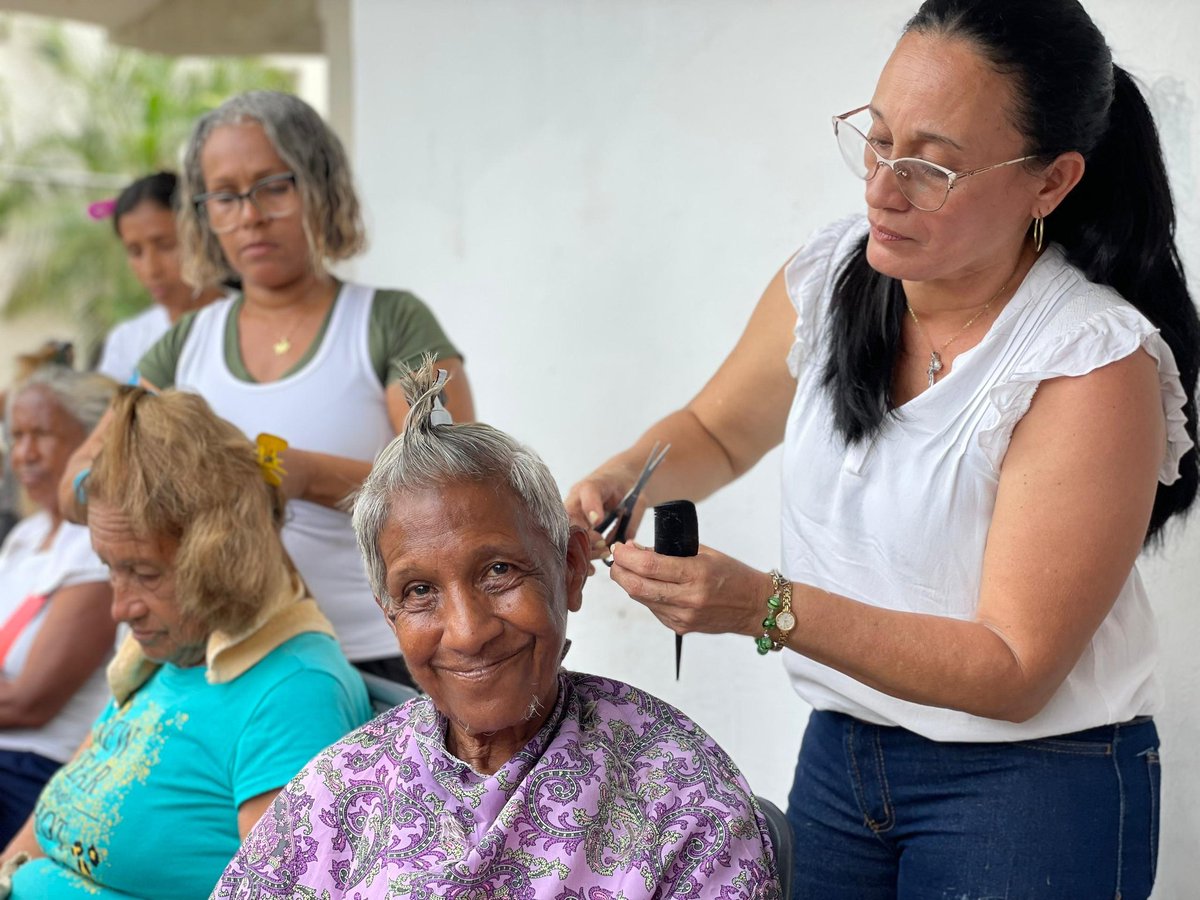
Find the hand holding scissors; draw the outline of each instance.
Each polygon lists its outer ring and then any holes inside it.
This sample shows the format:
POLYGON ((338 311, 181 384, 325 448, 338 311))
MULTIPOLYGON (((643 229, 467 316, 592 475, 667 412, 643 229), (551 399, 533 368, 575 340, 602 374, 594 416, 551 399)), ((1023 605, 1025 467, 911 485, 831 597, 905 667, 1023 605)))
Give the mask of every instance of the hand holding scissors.
MULTIPOLYGON (((610 547, 615 543, 622 543, 626 541, 630 522, 641 492, 646 483, 667 454, 671 445, 667 444, 660 449, 660 444, 656 441, 638 478, 616 507, 609 511, 602 520, 594 526, 594 530, 603 536, 606 546, 610 547), (605 534, 611 528, 609 535, 605 534)), ((612 565, 611 555, 603 561, 608 567, 612 565)))

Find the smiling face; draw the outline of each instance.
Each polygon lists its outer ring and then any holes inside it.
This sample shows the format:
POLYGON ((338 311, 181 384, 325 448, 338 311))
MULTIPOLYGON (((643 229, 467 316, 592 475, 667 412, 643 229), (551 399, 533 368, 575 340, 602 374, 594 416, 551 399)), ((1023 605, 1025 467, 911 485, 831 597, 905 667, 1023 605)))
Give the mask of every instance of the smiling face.
POLYGON ((52 392, 44 386, 34 385, 21 391, 12 402, 10 462, 15 476, 33 502, 41 508, 55 514, 57 510, 57 489, 68 459, 87 435, 84 426, 65 411, 52 392))
MULTIPOLYGON (((880 154, 888 158, 911 157, 924 159, 959 173, 1025 156, 1027 142, 1010 120, 1015 104, 1013 79, 996 71, 969 42, 944 36, 909 33, 900 40, 880 77, 871 104, 872 123, 867 135, 880 154)), ((1022 236, 1030 223, 1041 180, 1022 163, 964 178, 955 185, 941 210, 929 212, 916 209, 898 190, 895 174, 882 167, 866 185, 866 198, 871 226, 866 256, 872 267, 886 275, 912 281, 930 281, 970 276, 1012 256, 1004 251, 1022 236)))
POLYGON ((119 217, 117 228, 130 266, 135 276, 156 302, 172 308, 183 308, 190 304, 192 290, 182 281, 174 212, 148 199, 119 217))
POLYGON ((184 668, 203 662, 208 630, 200 624, 183 618, 176 602, 174 561, 179 542, 163 538, 153 540, 135 534, 128 518, 115 507, 96 501, 89 504, 87 519, 93 549, 109 570, 113 598, 112 609, 114 621, 128 625, 147 658, 157 662, 168 662, 184 668))
POLYGON ((392 600, 388 615, 411 674, 457 730, 476 736, 516 730, 526 739, 534 734, 554 705, 565 638, 567 611, 579 609, 587 557, 574 538, 566 559, 533 524, 524 506, 505 485, 466 482, 397 496, 378 543, 386 569, 386 586, 392 600))
MULTIPOLYGON (((296 212, 275 218, 267 218, 248 200, 243 201, 236 228, 216 237, 226 259, 248 287, 279 289, 294 283, 314 270, 303 226, 304 208, 297 197, 296 212)), ((216 127, 208 137, 200 154, 200 160, 205 192, 246 192, 263 178, 289 172, 288 166, 280 156, 259 123, 247 121, 216 127)))

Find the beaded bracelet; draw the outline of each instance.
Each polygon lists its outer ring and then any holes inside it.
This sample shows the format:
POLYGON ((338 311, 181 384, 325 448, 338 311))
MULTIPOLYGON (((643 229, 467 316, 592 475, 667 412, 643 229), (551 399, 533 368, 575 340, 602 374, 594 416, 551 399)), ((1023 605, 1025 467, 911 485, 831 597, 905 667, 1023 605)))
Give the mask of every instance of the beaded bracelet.
POLYGON ((777 570, 773 570, 769 573, 773 583, 773 593, 767 600, 768 613, 762 623, 764 630, 763 634, 755 640, 757 651, 760 655, 765 655, 769 652, 781 650, 788 635, 795 625, 795 618, 791 610, 791 582, 777 570), (776 629, 778 638, 772 638, 771 629, 776 629))

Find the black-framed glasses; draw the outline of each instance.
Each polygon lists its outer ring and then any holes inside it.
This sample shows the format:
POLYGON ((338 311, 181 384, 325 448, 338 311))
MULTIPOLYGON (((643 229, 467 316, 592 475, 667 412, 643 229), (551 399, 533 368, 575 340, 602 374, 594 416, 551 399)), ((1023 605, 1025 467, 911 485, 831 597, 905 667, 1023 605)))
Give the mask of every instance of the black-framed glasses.
POLYGON ((228 233, 236 228, 241 215, 244 202, 249 200, 264 218, 273 219, 285 217, 294 213, 299 209, 299 197, 295 173, 285 172, 259 179, 246 192, 217 191, 202 193, 194 197, 193 203, 215 233, 220 234, 228 233))
POLYGON ((901 193, 916 208, 923 211, 937 211, 944 205, 952 189, 964 178, 1036 158, 1030 155, 963 172, 956 172, 930 162, 914 158, 889 159, 881 155, 864 133, 846 120, 870 108, 868 104, 832 118, 834 131, 842 156, 853 174, 864 181, 870 181, 883 166, 892 170, 901 193))

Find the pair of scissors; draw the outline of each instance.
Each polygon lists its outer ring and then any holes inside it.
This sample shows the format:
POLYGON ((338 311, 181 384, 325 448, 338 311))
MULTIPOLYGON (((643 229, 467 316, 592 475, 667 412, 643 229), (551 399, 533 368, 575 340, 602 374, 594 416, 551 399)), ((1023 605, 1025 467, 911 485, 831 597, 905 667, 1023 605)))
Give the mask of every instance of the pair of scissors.
MULTIPOLYGON (((616 507, 607 513, 605 517, 594 527, 595 531, 602 535, 616 523, 616 526, 605 539, 606 546, 610 547, 614 544, 626 541, 630 521, 641 492, 650 477, 661 463, 671 447, 669 443, 661 447, 656 441, 638 478, 616 507)), ((611 554, 603 562, 611 568, 613 561, 611 554)))

